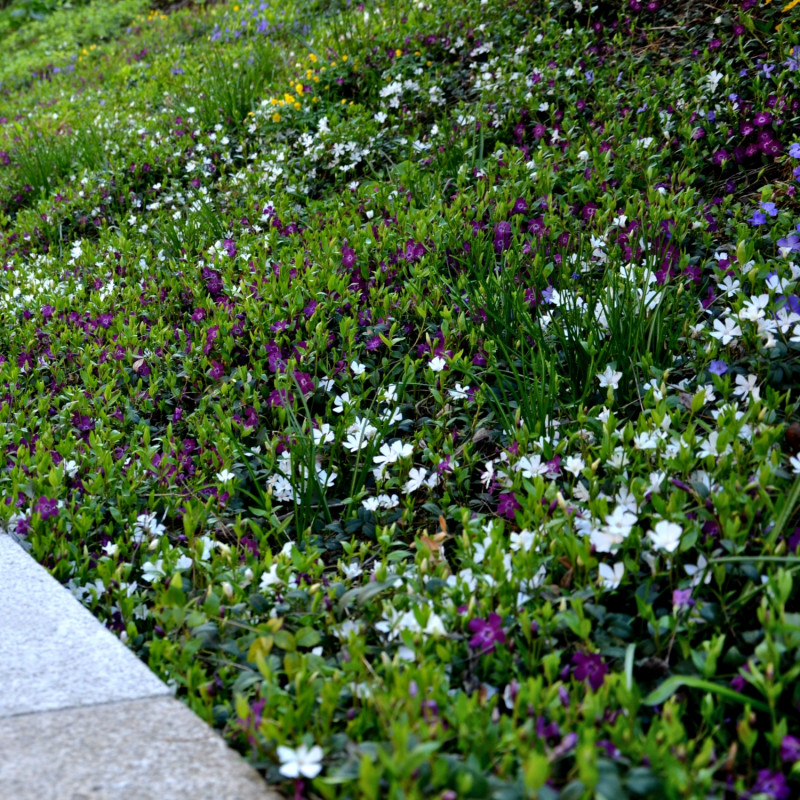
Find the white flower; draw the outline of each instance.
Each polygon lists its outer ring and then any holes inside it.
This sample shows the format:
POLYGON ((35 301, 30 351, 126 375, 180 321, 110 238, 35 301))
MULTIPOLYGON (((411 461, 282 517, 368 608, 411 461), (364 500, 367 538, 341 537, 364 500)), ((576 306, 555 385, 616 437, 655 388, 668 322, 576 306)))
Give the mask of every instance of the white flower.
POLYGON ((174 571, 178 572, 189 569, 192 567, 193 562, 191 558, 185 554, 181 554, 176 563, 174 567, 174 571))
POLYGON ((118 545, 109 541, 102 549, 106 555, 111 558, 116 555, 119 549, 118 545))
POLYGON ((380 466, 396 463, 399 459, 408 457, 413 454, 413 445, 397 440, 390 444, 385 443, 381 446, 379 455, 374 456, 374 462, 380 466))
POLYGON ((456 383, 455 388, 449 390, 450 397, 455 400, 461 400, 466 399, 468 395, 469 387, 463 387, 460 383, 456 383))
POLYGON ((405 494, 408 494, 415 491, 425 483, 425 479, 427 475, 427 471, 423 468, 412 468, 409 472, 408 480, 405 485, 403 490, 405 494))
POLYGON ((524 553, 530 551, 535 541, 535 534, 527 529, 525 529, 519 532, 512 532, 510 535, 510 548, 513 552, 522 549, 524 553))
POLYGON ((139 544, 144 540, 145 536, 152 538, 159 537, 164 534, 166 529, 163 523, 159 522, 155 513, 141 513, 134 524, 133 539, 134 543, 139 544))
POLYGON ((363 374, 367 370, 365 365, 354 360, 350 363, 350 367, 354 374, 354 375, 359 376, 363 374))
POLYGON ((235 479, 236 475, 232 472, 227 469, 223 469, 222 471, 216 474, 217 480, 221 483, 226 483, 235 479))
POLYGON ((149 562, 145 562, 143 565, 143 571, 142 578, 152 583, 157 581, 166 576, 162 569, 163 563, 163 559, 158 559, 155 563, 149 562))
POLYGON ((752 399, 756 403, 760 398, 760 392, 756 384, 758 379, 757 375, 747 375, 746 377, 741 375, 736 375, 735 381, 736 387, 733 392, 735 396, 739 396, 748 400, 752 399))
POLYGON ((530 479, 537 475, 543 475, 547 473, 549 469, 547 464, 543 463, 540 455, 536 454, 535 455, 522 457, 517 463, 515 467, 516 471, 520 472, 526 478, 530 479))
POLYGON ((377 497, 366 497, 362 502, 362 506, 366 511, 376 512, 380 507, 380 503, 377 497))
POLYGON ((482 563, 487 553, 492 545, 492 540, 491 536, 486 536, 482 541, 476 542, 473 546, 473 561, 476 563, 482 563))
POLYGON ((350 402, 350 397, 348 392, 344 392, 340 395, 335 397, 334 402, 333 411, 338 414, 344 413, 346 407, 350 402))
POLYGON ((282 583, 281 579, 278 577, 277 572, 278 567, 277 563, 273 563, 268 570, 262 573, 259 585, 259 589, 263 593, 267 592, 271 587, 282 583))
POLYGON ((388 510, 397 507, 399 504, 399 499, 398 495, 381 494, 376 499, 380 508, 388 510))
POLYGON ((436 356, 430 361, 428 366, 435 372, 440 372, 445 369, 446 365, 446 361, 442 358, 440 356, 436 356))
POLYGON ((722 452, 720 452, 718 442, 719 434, 716 430, 709 434, 708 439, 701 443, 698 455, 699 458, 705 458, 710 455, 715 457, 727 455, 731 452, 731 448, 728 444, 722 452))
POLYGON ((323 749, 319 746, 315 745, 309 749, 305 744, 301 744, 296 750, 282 745, 277 748, 277 754, 281 763, 279 771, 283 776, 290 778, 297 778, 301 776, 311 779, 315 778, 322 770, 323 749))
POLYGON ((619 504, 614 510, 612 514, 605 517, 605 531, 612 536, 619 536, 623 539, 627 538, 637 521, 636 515, 628 509, 619 504))
POLYGON ((742 335, 742 329, 731 317, 727 317, 723 323, 720 319, 715 319, 713 323, 715 331, 712 331, 710 335, 719 340, 723 346, 731 342, 734 338, 742 335))
POLYGON ((647 531, 647 536, 650 540, 656 549, 672 553, 679 547, 682 530, 681 526, 675 523, 666 520, 662 520, 655 524, 655 529, 647 531))
POLYGON ((711 571, 706 569, 708 565, 708 560, 700 554, 697 565, 685 564, 684 568, 687 574, 691 579, 691 584, 693 588, 697 586, 702 582, 707 585, 712 579, 711 571))
POLYGON ((348 564, 340 563, 341 569, 346 579, 353 579, 361 575, 363 571, 359 561, 354 561, 348 564))
POLYGON ((597 378, 601 387, 610 387, 613 389, 618 389, 619 382, 622 377, 622 372, 618 371, 614 371, 612 366, 608 365, 603 373, 598 374, 597 378))
POLYGON ((789 462, 791 467, 794 474, 800 475, 800 455, 790 457, 789 462))
POLYGON ((315 446, 319 446, 333 442, 335 437, 330 425, 329 423, 324 423, 318 428, 311 429, 315 446))
POLYGON ((623 562, 615 562, 612 569, 612 567, 602 562, 599 566, 599 578, 601 583, 604 588, 611 590, 618 588, 625 572, 623 562))
POLYGON ((564 464, 564 469, 572 474, 576 477, 578 477, 586 466, 585 462, 581 456, 572 455, 566 458, 564 464))

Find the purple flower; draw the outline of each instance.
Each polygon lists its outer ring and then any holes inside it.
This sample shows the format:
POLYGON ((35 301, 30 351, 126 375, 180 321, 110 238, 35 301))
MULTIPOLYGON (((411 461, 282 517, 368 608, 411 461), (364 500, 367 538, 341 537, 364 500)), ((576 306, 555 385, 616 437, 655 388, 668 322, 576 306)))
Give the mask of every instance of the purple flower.
POLYGON ((752 789, 753 794, 764 794, 775 800, 787 800, 790 796, 790 790, 786 783, 785 777, 779 773, 774 773, 767 769, 763 769, 758 772, 757 779, 752 789))
POLYGON ((293 400, 293 395, 285 389, 276 389, 271 392, 268 399, 269 404, 271 408, 280 407, 286 407, 292 404, 293 400))
POLYGON ((708 368, 710 373, 720 376, 724 375, 727 371, 728 367, 725 361, 721 360, 712 360, 708 368))
POLYGON ((517 509, 521 508, 521 506, 517 500, 513 492, 510 492, 499 495, 497 511, 498 515, 503 516, 510 520, 513 520, 517 509))
POLYGON ((767 112, 760 112, 755 115, 753 122, 756 126, 762 127, 768 125, 772 122, 773 118, 771 114, 767 112))
POLYGON ((73 426, 83 433, 87 433, 95 429, 95 422, 87 415, 76 412, 72 418, 72 422, 73 426))
POLYGON ((780 748, 780 756, 783 761, 793 763, 800 760, 800 739, 794 736, 788 734, 783 737, 780 748))
POLYGON ((696 604, 692 596, 691 589, 674 589, 672 599, 674 610, 688 608, 696 604))
POLYGON ((758 226, 762 225, 766 223, 766 218, 765 214, 760 211, 756 211, 748 221, 754 226, 758 226))
POLYGON ((498 222, 494 229, 494 248, 496 252, 500 253, 508 249, 511 244, 511 225, 507 222, 498 222))
POLYGON ((790 252, 800 252, 800 236, 794 233, 786 237, 780 239, 776 242, 779 248, 788 250, 790 252))
POLYGON ((57 500, 42 496, 38 500, 33 510, 40 515, 43 521, 59 515, 57 500))
POLYGON ((342 266, 349 269, 356 265, 356 255, 354 250, 345 245, 341 247, 342 257, 342 266))
POLYGON ((527 201, 523 198, 518 198, 515 202, 511 212, 512 215, 523 214, 527 213, 528 209, 528 205, 527 201))
POLYGON ((794 143, 790 145, 788 152, 789 156, 796 158, 800 158, 800 143, 794 143))
POLYGON ((210 378, 213 380, 221 380, 224 375, 224 368, 221 363, 216 361, 212 361, 212 367, 209 373, 210 378))
POLYGON ((301 392, 305 396, 311 393, 315 390, 315 384, 313 379, 310 374, 302 372, 295 371, 294 376, 301 392))
POLYGON ((572 662, 575 666, 573 671, 574 677, 578 680, 587 682, 594 691, 598 690, 603 684, 605 677, 609 670, 600 654, 593 654, 577 653, 572 657, 572 662))
POLYGON ((497 613, 491 612, 486 620, 475 618, 471 620, 468 625, 470 631, 474 634, 469 643, 470 647, 480 650, 481 654, 488 654, 494 652, 497 643, 504 644, 506 641, 506 635, 502 628, 502 618, 497 613))
POLYGON ((760 205, 761 209, 765 212, 771 217, 774 217, 778 215, 778 210, 776 206, 773 202, 761 202, 760 205))

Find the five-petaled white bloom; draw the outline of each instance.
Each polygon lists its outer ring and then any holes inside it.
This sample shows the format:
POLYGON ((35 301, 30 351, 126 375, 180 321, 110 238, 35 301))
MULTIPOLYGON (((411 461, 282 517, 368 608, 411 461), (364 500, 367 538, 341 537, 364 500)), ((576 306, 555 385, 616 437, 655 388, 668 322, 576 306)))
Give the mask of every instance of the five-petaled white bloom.
POLYGON ((236 475, 232 472, 226 468, 224 469, 216 475, 217 480, 221 483, 226 483, 235 479, 236 475))
POLYGON ((655 547, 659 550, 663 550, 669 553, 673 553, 679 546, 682 533, 682 529, 680 525, 666 520, 662 520, 655 524, 655 529, 647 531, 647 536, 655 547))
POLYGON ((600 387, 610 387, 613 389, 618 389, 619 382, 622 377, 622 372, 614 370, 612 366, 608 365, 604 371, 604 372, 597 375, 599 381, 600 387))
POLYGON ((599 578, 601 583, 604 588, 611 590, 618 588, 624 575, 624 565, 621 561, 615 563, 612 567, 602 562, 599 566, 599 578))
POLYGON ((380 453, 374 457, 374 461, 378 466, 392 464, 403 458, 411 456, 413 452, 413 445, 397 440, 390 444, 385 443, 381 445, 380 453))
POLYGON ((711 332, 711 336, 720 340, 722 345, 728 345, 734 338, 742 335, 742 329, 733 318, 729 317, 723 322, 719 319, 715 319, 713 325, 715 330, 711 332))
POLYGON ((158 537, 164 534, 166 529, 164 524, 159 522, 155 513, 141 513, 137 518, 134 524, 133 539, 134 543, 139 544, 144 540, 145 536, 152 538, 158 537))
POLYGON ((318 745, 308 748, 306 744, 302 744, 296 749, 285 746, 278 746, 277 752, 281 765, 279 770, 282 775, 289 778, 297 778, 302 777, 313 779, 322 771, 323 749, 318 745))

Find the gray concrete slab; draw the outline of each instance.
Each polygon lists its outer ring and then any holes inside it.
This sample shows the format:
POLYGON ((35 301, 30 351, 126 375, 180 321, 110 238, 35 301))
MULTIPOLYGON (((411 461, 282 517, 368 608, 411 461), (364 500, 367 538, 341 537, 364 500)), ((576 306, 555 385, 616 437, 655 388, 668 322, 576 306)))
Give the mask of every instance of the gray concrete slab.
POLYGON ((177 699, 161 697, 18 716, 0 720, 0 800, 188 800, 281 800, 280 795, 269 789, 255 770, 248 765, 210 728, 177 699))
MULTIPOLYGON (((156 676, 61 585, 8 535, 0 535, 0 719, 20 714, 171 694, 169 688, 156 676)), ((0 782, 0 798, 4 791, 0 782)))

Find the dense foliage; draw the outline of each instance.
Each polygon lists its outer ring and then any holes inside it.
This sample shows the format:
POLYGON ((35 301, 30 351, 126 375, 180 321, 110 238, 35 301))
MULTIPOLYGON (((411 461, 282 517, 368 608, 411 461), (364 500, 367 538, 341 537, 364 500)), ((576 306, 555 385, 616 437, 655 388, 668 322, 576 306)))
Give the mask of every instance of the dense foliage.
POLYGON ((13 0, 0 15, 0 523, 267 776, 297 798, 787 798, 800 796, 800 454, 800 203, 800 7, 742 3, 589 3, 534 0, 423 0, 408 4, 319 0, 202 6, 127 0, 82 4, 13 0))

